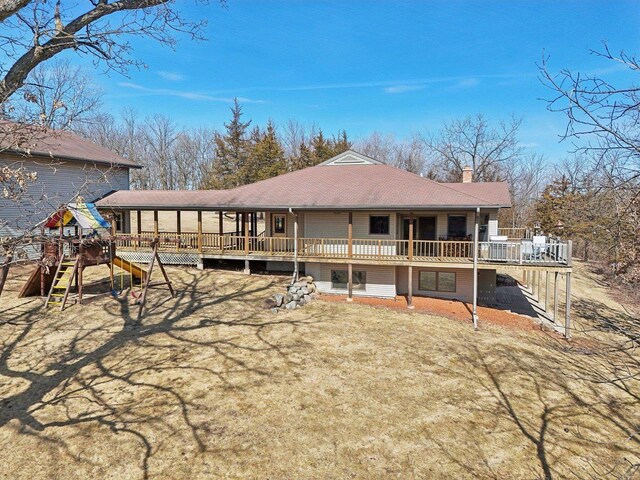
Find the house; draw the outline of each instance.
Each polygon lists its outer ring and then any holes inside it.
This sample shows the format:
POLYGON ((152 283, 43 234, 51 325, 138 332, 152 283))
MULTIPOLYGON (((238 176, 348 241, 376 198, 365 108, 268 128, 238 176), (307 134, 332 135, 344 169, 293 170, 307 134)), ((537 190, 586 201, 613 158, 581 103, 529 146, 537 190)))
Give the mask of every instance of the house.
POLYGON ((439 183, 388 165, 350 150, 319 165, 228 190, 184 191, 117 191, 97 202, 99 209, 130 214, 136 210, 136 229, 120 234, 119 254, 143 263, 150 254, 143 235, 160 237, 165 262, 201 265, 208 259, 243 260, 248 273, 255 262, 263 262, 265 269, 303 271, 313 276, 321 292, 358 296, 393 297, 406 294, 410 306, 414 294, 467 301, 475 306, 478 300, 487 304, 495 303, 496 271, 498 267, 525 268, 530 283, 535 276, 555 274, 556 285, 561 272, 570 286, 571 261, 570 242, 544 238, 542 243, 514 237, 498 226, 498 211, 512 205, 506 183, 473 183, 467 170, 462 183, 439 183), (161 231, 158 212, 174 212, 177 217, 175 231, 161 231), (181 231, 181 214, 189 211, 197 213, 197 229, 190 232, 181 231), (214 232, 203 232, 203 213, 217 212, 217 227, 214 232), (143 232, 140 219, 143 211, 153 212, 154 232, 143 232), (236 222, 229 232, 225 219, 233 211, 236 222), (258 213, 265 217, 264 231, 258 231, 258 213))
MULTIPOLYGON (((124 158, 71 132, 54 130, 2 121, 0 125, 0 169, 8 168, 14 171, 20 169, 29 173, 34 172, 37 176, 35 181, 27 183, 23 192, 19 192, 17 198, 7 198, 0 194, 0 236, 9 236, 18 234, 44 220, 61 205, 74 201, 80 195, 85 201, 92 202, 116 190, 129 190, 130 169, 141 168, 134 162, 124 158)), ((125 213, 120 215, 117 220, 124 224, 127 220, 125 213)))

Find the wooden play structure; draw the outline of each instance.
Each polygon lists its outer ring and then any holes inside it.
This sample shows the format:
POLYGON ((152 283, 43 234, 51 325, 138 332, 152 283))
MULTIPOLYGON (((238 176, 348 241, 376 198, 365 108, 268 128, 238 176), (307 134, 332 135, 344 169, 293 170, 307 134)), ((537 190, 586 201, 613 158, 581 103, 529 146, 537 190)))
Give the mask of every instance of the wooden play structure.
POLYGON ((159 238, 139 237, 136 241, 149 243, 153 251, 152 260, 146 269, 132 262, 117 256, 116 248, 117 236, 113 234, 114 229, 95 209, 92 204, 69 204, 66 209, 62 209, 47 221, 44 228, 54 229, 58 232, 48 232, 42 245, 42 256, 37 266, 32 272, 20 292, 19 297, 46 296, 46 307, 59 307, 61 312, 70 300, 75 300, 79 304, 83 302, 84 276, 85 269, 92 266, 105 265, 109 267, 110 293, 114 296, 119 296, 125 288, 125 275, 129 280, 129 289, 134 302, 138 307, 137 320, 141 318, 146 301, 149 288, 166 285, 172 297, 176 296, 158 252, 159 238), (160 269, 164 279, 160 281, 150 281, 156 263, 160 269), (116 275, 120 280, 117 291, 115 287, 116 275))

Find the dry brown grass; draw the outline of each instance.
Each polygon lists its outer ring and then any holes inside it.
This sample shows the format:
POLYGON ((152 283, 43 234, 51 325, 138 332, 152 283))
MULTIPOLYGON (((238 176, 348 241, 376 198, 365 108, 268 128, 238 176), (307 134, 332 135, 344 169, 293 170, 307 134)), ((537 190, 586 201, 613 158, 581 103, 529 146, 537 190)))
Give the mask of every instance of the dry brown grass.
POLYGON ((72 306, 63 313, 42 310, 40 300, 16 300, 17 288, 27 271, 16 271, 2 299, 0 373, 0 477, 37 479, 124 478, 545 478, 612 478, 629 472, 630 465, 638 462, 640 413, 638 379, 625 374, 622 364, 638 367, 638 358, 631 349, 621 349, 628 335, 611 331, 611 325, 630 321, 619 306, 603 295, 607 293, 579 268, 575 304, 580 318, 575 342, 568 344, 555 335, 485 326, 477 333, 460 321, 349 304, 318 302, 296 311, 274 315, 260 308, 264 297, 282 288, 285 277, 249 276, 228 272, 170 268, 180 293, 177 299, 165 301, 164 291, 154 291, 151 310, 138 325, 128 299, 96 298, 83 307, 72 306))

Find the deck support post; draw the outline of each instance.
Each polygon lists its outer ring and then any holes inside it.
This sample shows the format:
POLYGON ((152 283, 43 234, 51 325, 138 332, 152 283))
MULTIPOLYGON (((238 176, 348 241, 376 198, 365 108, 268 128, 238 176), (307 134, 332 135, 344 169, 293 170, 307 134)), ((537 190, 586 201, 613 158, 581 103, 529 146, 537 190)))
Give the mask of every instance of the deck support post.
POLYGON ((158 211, 156 210, 153 211, 154 221, 154 238, 158 238, 159 234, 159 230, 158 211))
POLYGON ((350 210, 348 213, 348 258, 352 258, 353 254, 353 237, 352 239, 353 233, 353 214, 350 210))
POLYGON ((549 310, 549 305, 550 287, 549 283, 550 279, 550 271, 546 269, 545 276, 545 293, 544 308, 545 314, 547 314, 548 316, 549 310))
POLYGON ((542 276, 542 272, 538 270, 537 273, 537 297, 538 303, 542 303, 542 291, 541 286, 542 276))
POLYGON ((478 288, 478 252, 479 222, 480 210, 479 206, 476 210, 474 217, 474 226, 473 249, 473 301, 472 318, 474 329, 478 328, 477 302, 478 288))
POLYGON ((245 255, 248 255, 250 250, 249 245, 249 212, 244 212, 243 215, 243 223, 244 227, 243 231, 244 237, 244 245, 245 255))
POLYGON ((559 272, 556 271, 554 274, 554 292, 553 296, 554 300, 554 308, 553 319, 554 323, 558 323, 559 305, 559 272))
POLYGON ((198 209, 197 216, 197 230, 198 238, 197 242, 198 250, 201 254, 203 250, 203 242, 202 215, 202 211, 198 209))
POLYGON ((410 212, 409 219, 409 226, 408 253, 408 260, 411 261, 413 260, 414 242, 414 219, 413 212, 410 212))
POLYGON ((251 274, 250 265, 250 261, 247 259, 245 259, 245 264, 243 273, 247 275, 249 275, 251 274))
POLYGON ((348 263, 348 277, 347 281, 348 289, 348 294, 347 301, 350 302, 353 300, 353 267, 352 263, 348 263))
POLYGON ((571 339, 571 325, 570 321, 571 299, 571 273, 567 272, 565 275, 566 279, 566 290, 565 313, 565 328, 564 335, 566 339, 571 339))
POLYGON ((293 209, 289 207, 289 213, 293 216, 294 222, 294 271, 292 280, 292 284, 299 280, 299 273, 298 252, 298 246, 299 242, 298 235, 298 218, 297 213, 294 213, 293 209))
POLYGON ((224 215, 223 211, 219 211, 218 220, 218 231, 219 247, 222 252, 224 251, 224 230, 223 215, 224 215))
POLYGON ((408 267, 408 274, 407 283, 408 287, 407 300, 407 306, 410 310, 414 308, 412 301, 413 291, 413 268, 410 264, 408 267))
MULTIPOLYGON (((140 237, 142 233, 142 225, 141 216, 142 210, 137 210, 137 217, 136 221, 137 225, 137 232, 138 237, 140 237)), ((142 245, 141 244, 140 240, 138 240, 135 245, 136 245, 136 249, 140 247, 142 245)))

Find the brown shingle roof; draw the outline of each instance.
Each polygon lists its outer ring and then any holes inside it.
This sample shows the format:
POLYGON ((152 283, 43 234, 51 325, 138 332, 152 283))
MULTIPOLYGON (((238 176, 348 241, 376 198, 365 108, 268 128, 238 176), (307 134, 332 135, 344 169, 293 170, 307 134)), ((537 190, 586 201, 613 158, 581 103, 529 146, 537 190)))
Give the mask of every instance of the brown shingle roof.
POLYGON ((460 189, 449 184, 442 184, 385 164, 345 164, 339 165, 323 164, 232 189, 226 190, 180 191, 118 191, 96 203, 101 207, 129 208, 172 209, 178 208, 187 209, 207 208, 212 209, 282 209, 286 208, 311 209, 403 209, 440 208, 503 207, 510 206, 509 192, 505 183, 484 184, 488 187, 473 189, 466 187, 460 189))
POLYGON ((48 129, 34 126, 22 125, 11 122, 4 121, 0 123, 0 148, 3 152, 9 152, 14 154, 53 158, 60 160, 69 160, 135 168, 142 168, 133 161, 120 156, 108 149, 100 146, 71 132, 48 129))

